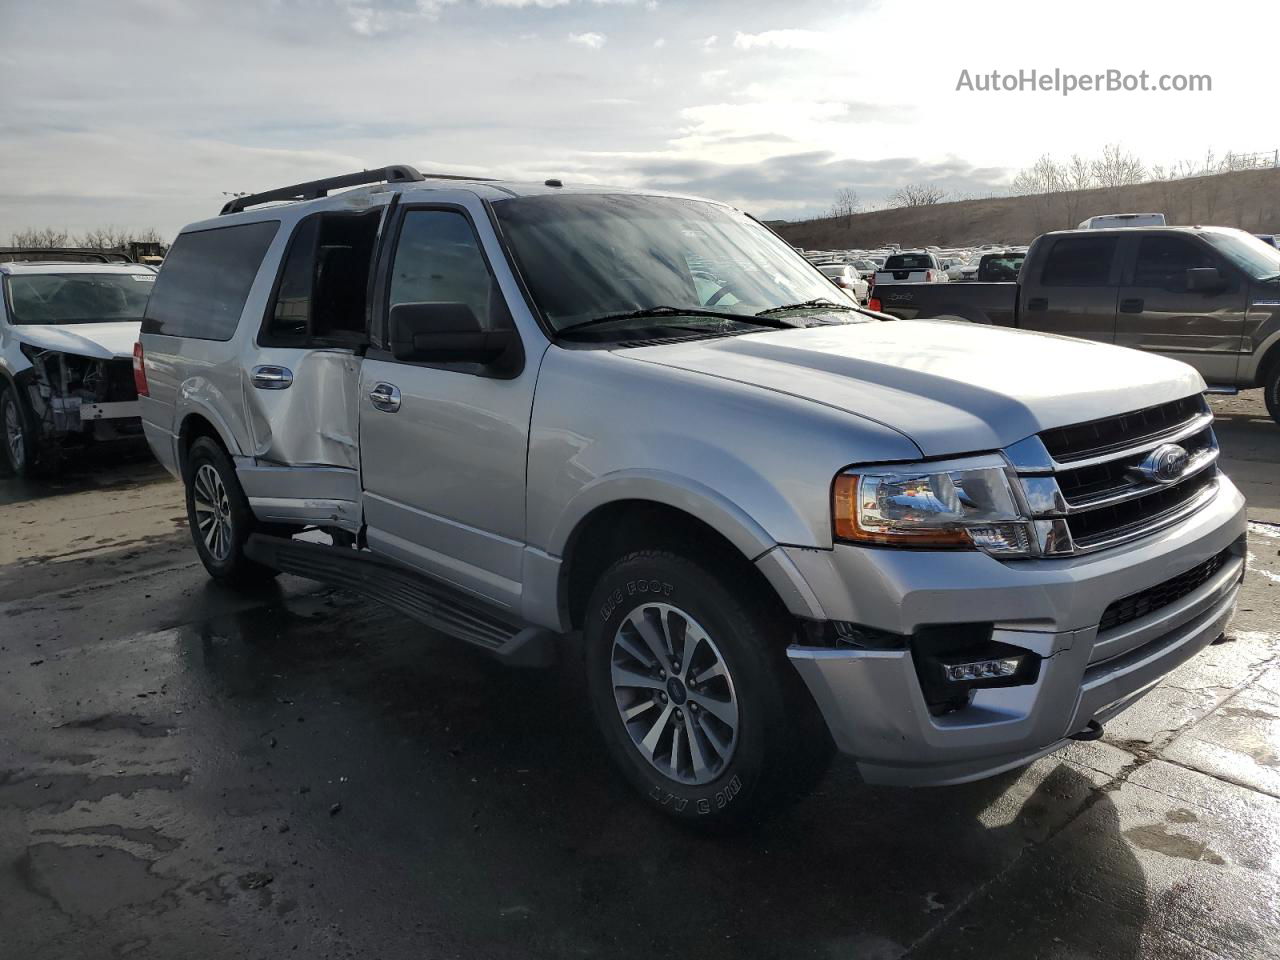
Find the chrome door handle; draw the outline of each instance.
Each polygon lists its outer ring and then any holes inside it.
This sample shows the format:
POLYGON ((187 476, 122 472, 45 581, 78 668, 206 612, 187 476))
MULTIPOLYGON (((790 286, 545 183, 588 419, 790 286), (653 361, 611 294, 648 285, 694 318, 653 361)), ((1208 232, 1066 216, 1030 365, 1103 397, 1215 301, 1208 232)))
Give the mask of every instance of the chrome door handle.
POLYGON ((281 390, 290 387, 293 381, 293 374, 288 368, 276 365, 259 365, 252 370, 251 381, 255 388, 269 390, 281 390))
POLYGON ((373 406, 379 410, 393 413, 399 410, 401 403, 401 394, 399 388, 389 383, 379 382, 372 389, 369 394, 369 398, 373 406))

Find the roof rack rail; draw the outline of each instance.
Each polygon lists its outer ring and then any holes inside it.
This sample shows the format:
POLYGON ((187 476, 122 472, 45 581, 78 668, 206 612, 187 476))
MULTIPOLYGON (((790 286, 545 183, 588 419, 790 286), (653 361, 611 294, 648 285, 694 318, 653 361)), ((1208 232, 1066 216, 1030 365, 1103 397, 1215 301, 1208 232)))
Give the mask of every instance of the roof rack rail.
POLYGON ((250 207, 277 201, 297 201, 315 199, 327 196, 331 190, 377 183, 397 183, 422 181, 425 177, 412 166, 400 164, 331 177, 283 187, 260 193, 234 197, 221 207, 220 216, 241 212, 250 207))
POLYGON ((101 250, 92 248, 42 248, 0 247, 0 262, 33 262, 118 263, 131 264, 135 262, 125 252, 101 250))

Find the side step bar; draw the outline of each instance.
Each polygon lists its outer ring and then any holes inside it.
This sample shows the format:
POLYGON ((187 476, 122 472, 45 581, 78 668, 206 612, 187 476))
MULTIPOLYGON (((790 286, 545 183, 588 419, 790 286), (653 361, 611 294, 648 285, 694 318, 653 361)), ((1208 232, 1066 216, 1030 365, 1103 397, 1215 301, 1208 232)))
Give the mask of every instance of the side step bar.
POLYGON ((1203 393, 1215 395, 1224 395, 1233 396, 1238 395, 1240 391, 1238 387, 1225 385, 1217 385, 1209 384, 1203 393))
POLYGON ((556 634, 544 629, 528 626, 460 590, 388 560, 361 551, 253 533, 246 544, 245 553, 255 561, 282 572, 344 588, 384 603, 414 620, 483 649, 512 666, 545 667, 556 662, 556 634))

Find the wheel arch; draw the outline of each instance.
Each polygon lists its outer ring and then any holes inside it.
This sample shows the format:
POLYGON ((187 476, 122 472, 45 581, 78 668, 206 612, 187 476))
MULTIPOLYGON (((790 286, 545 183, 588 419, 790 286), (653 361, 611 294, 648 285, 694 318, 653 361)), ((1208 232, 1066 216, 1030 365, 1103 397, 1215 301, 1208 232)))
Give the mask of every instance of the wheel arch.
POLYGON ((735 565, 738 575, 747 577, 774 599, 784 613, 788 609, 783 597, 794 593, 794 584, 773 582, 777 579, 786 580, 786 573, 772 565, 758 566, 756 560, 776 547, 761 530, 729 523, 728 528, 718 527, 715 520, 724 520, 724 515, 714 510, 699 512, 689 503, 674 503, 665 499, 629 497, 602 502, 580 517, 562 546, 558 604, 564 622, 571 630, 582 627, 588 602, 598 574, 610 563, 633 550, 656 546, 680 548, 735 565))
POLYGON ((230 455, 234 456, 238 448, 234 445, 234 441, 229 442, 230 434, 211 411, 202 408, 187 411, 182 416, 177 433, 177 448, 179 474, 185 476, 187 454, 192 444, 200 437, 205 436, 214 440, 230 455))

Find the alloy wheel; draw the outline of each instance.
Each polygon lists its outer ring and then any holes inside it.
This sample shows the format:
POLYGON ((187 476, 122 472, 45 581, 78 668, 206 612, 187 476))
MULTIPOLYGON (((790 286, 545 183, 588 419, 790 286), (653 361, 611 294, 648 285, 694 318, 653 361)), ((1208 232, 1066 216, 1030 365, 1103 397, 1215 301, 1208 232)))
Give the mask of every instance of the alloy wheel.
POLYGON ((5 440, 13 467, 19 471, 24 467, 26 454, 24 431, 16 401, 10 396, 3 401, 3 424, 5 440))
POLYGON ((740 710, 732 678, 721 652, 705 629, 685 611, 668 603, 647 603, 636 608, 623 620, 614 637, 611 658, 612 685, 619 716, 635 748, 660 773, 683 784, 702 785, 713 781, 732 759, 737 743, 740 710))
POLYGON ((206 548, 215 561, 222 562, 230 555, 232 543, 232 523, 230 501, 221 477, 212 465, 206 463, 200 465, 196 472, 193 483, 193 503, 197 526, 206 548))

